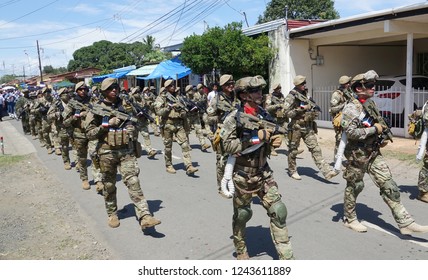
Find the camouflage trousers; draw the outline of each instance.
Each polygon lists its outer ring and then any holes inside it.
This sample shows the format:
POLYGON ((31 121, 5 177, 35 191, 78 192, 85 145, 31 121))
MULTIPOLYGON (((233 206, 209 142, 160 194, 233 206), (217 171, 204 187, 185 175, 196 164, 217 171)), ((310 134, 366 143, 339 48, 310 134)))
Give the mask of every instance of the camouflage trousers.
POLYGON ((100 157, 100 167, 104 185, 103 194, 105 202, 105 205, 108 216, 110 216, 117 213, 117 195, 116 180, 117 170, 118 168, 124 183, 128 190, 129 195, 134 205, 135 212, 138 220, 140 220, 145 215, 150 214, 147 202, 140 185, 140 181, 138 177, 140 170, 135 155, 127 149, 113 150, 105 150, 101 148, 97 151, 100 157))
POLYGON ((165 165, 168 166, 172 165, 172 149, 174 135, 177 142, 181 147, 184 164, 186 168, 192 164, 190 152, 190 146, 188 140, 187 134, 182 121, 174 121, 174 124, 166 123, 163 129, 163 141, 165 149, 164 150, 165 165))
POLYGON ((149 131, 149 125, 147 121, 137 127, 140 133, 143 138, 143 142, 144 148, 148 154, 150 152, 153 150, 151 143, 151 141, 149 131))
POLYGON ((81 181, 88 180, 87 161, 88 153, 88 144, 89 140, 85 138, 74 138, 73 147, 76 151, 76 155, 79 166, 80 177, 81 181))
POLYGON ((235 172, 233 179, 237 190, 233 199, 233 204, 234 212, 232 225, 234 246, 237 254, 247 253, 247 248, 245 239, 246 235, 246 224, 250 219, 252 215, 251 204, 253 192, 257 194, 270 219, 270 231, 272 240, 280 259, 294 259, 292 247, 288 234, 288 230, 286 224, 287 211, 285 205, 281 200, 281 196, 278 191, 278 187, 273 177, 273 172, 268 168, 260 174, 256 176, 244 176, 235 172), (282 208, 282 213, 271 210, 282 208))
POLYGON ((289 141, 288 146, 289 150, 288 157, 288 167, 290 174, 291 174, 297 171, 297 166, 296 161, 298 153, 298 149, 300 144, 302 138, 311 154, 314 161, 316 165, 321 172, 325 176, 331 169, 328 163, 324 160, 320 146, 319 146, 315 132, 312 128, 302 128, 298 125, 294 125, 293 130, 289 132, 289 141))
POLYGON ((37 136, 36 123, 36 118, 32 115, 30 115, 29 118, 29 125, 32 137, 37 136))
POLYGON ((423 159, 423 165, 419 173, 418 180, 418 188, 420 192, 428 192, 428 155, 426 152, 423 159))
POLYGON ((189 125, 194 127, 195 132, 197 137, 199 141, 201 146, 205 145, 206 144, 206 140, 204 136, 200 119, 199 114, 197 114, 189 116, 189 125))
POLYGON ((41 135, 39 131, 39 137, 41 136, 43 140, 43 142, 46 146, 47 149, 49 149, 53 147, 52 141, 50 133, 51 133, 51 125, 46 119, 42 119, 42 124, 41 135))
POLYGON ((62 159, 64 163, 70 163, 69 147, 70 145, 70 134, 68 133, 66 128, 58 128, 58 134, 61 150, 62 159))
POLYGON ((31 133, 29 118, 28 114, 26 113, 24 113, 21 118, 21 122, 23 131, 26 135, 27 134, 31 133))
POLYGON ((399 188, 393 179, 389 168, 381 154, 373 154, 371 150, 360 148, 350 149, 348 147, 345 151, 345 155, 349 163, 342 177, 347 181, 344 196, 344 217, 349 223, 357 219, 356 208, 356 201, 358 196, 364 188, 364 177, 365 173, 368 173, 374 183, 380 190, 380 194, 384 201, 389 207, 396 222, 400 228, 405 227, 414 221, 401 202, 399 188))
POLYGON ((100 168, 96 168, 94 164, 93 165, 94 159, 94 157, 97 152, 97 148, 98 140, 96 139, 94 140, 90 140, 88 143, 88 153, 90 157, 92 162, 91 165, 91 170, 92 176, 94 183, 100 182, 102 181, 102 177, 101 173, 100 168))

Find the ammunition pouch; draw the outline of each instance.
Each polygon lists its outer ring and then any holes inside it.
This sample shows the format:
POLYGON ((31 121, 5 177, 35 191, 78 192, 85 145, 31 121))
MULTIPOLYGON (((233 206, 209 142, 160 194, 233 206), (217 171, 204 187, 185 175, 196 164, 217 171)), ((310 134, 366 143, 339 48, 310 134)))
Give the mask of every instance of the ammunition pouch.
POLYGON ((135 154, 136 158, 140 158, 142 155, 142 146, 140 142, 138 141, 134 141, 134 146, 135 154))
POLYGON ((129 136, 127 130, 121 129, 116 129, 110 128, 110 129, 108 132, 106 142, 107 142, 109 146, 114 147, 123 146, 128 144, 129 142, 129 136))
POLYGON ((341 127, 342 112, 340 112, 334 116, 333 121, 333 127, 336 129, 340 129, 341 127))

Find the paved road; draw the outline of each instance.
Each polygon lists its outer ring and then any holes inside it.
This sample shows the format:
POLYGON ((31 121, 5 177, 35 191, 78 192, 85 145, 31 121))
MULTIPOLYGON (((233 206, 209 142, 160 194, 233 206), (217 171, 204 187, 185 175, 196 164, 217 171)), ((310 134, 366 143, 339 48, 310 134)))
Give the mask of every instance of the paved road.
MULTIPOLYGON (((199 169, 195 177, 186 176, 182 162, 180 148, 175 142, 173 149, 174 165, 178 172, 173 175, 165 172, 163 155, 159 154, 155 160, 150 160, 144 156, 138 160, 141 170, 140 179, 151 210, 163 223, 145 234, 139 228, 132 205, 122 181, 118 182, 118 204, 120 211, 121 226, 116 229, 109 228, 102 198, 93 188, 89 191, 82 190, 79 176, 74 170, 64 171, 60 157, 47 154, 45 149, 40 148, 37 141, 23 135, 20 124, 13 119, 0 123, 0 134, 5 140, 5 151, 13 154, 24 149, 28 153, 34 149, 40 159, 62 182, 61 188, 68 189, 86 217, 84 223, 98 238, 111 246, 119 259, 127 260, 136 259, 171 260, 229 260, 234 259, 231 235, 231 222, 232 208, 231 201, 220 197, 217 193, 215 183, 215 156, 214 152, 202 153, 193 134, 190 138, 193 147, 192 160, 199 169), (13 147, 10 142, 21 143, 13 147)), ((298 159, 299 172, 303 179, 299 181, 292 180, 286 173, 286 150, 280 150, 279 156, 272 158, 270 162, 288 210, 288 226, 296 258, 303 260, 373 260, 428 259, 428 234, 411 237, 401 236, 389 210, 380 197, 377 189, 366 175, 365 189, 358 199, 357 209, 359 216, 369 228, 368 232, 363 234, 354 232, 342 226, 342 204, 345 181, 340 175, 328 182, 322 178, 309 153, 305 151, 298 159)), ((248 250, 252 259, 268 260, 278 258, 270 237, 268 218, 264 210, 257 200, 254 200, 253 210, 254 214, 248 225, 247 232, 248 250)), ((428 225, 428 204, 424 204, 415 199, 417 192, 416 183, 417 170, 411 169, 403 163, 398 162, 390 166, 393 172, 405 174, 395 178, 401 190, 403 203, 419 223, 428 225)), ((163 146, 160 138, 152 136, 153 146, 161 152, 163 146)), ((333 153, 332 148, 323 147, 324 156, 331 161, 333 153)), ((327 136, 333 133, 329 130, 320 130, 320 135, 327 136)))

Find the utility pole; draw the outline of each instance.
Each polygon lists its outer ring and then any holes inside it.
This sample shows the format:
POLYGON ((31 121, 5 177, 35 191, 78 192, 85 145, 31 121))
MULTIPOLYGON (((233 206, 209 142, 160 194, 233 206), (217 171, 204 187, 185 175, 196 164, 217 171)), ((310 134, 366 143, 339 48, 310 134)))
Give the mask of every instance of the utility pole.
POLYGON ((38 58, 39 62, 40 78, 40 82, 42 85, 43 81, 42 69, 41 62, 40 53, 38 40, 35 42, 37 42, 37 46, 38 58))
POLYGON ((245 12, 242 12, 243 16, 244 16, 247 27, 249 27, 249 26, 246 14, 245 12))
POLYGON ((25 67, 23 64, 23 81, 25 84, 25 67))

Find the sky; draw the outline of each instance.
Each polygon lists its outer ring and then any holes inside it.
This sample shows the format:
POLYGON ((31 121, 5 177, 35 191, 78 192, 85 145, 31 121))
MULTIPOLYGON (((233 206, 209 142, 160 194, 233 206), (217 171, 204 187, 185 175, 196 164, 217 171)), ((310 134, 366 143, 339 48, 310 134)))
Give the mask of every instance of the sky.
MULTIPOLYGON (((55 67, 67 67, 68 61, 72 59, 74 51, 82 47, 91 45, 95 42, 102 40, 114 42, 130 43, 136 41, 140 41, 148 35, 153 36, 156 44, 162 47, 181 43, 185 37, 194 34, 201 35, 206 28, 218 26, 223 27, 232 21, 242 22, 244 28, 255 25, 259 16, 262 15, 269 0, 171 0, 167 1, 151 0, 124 0, 120 1, 96 0, 0 0, 0 76, 7 74, 14 74, 22 77, 25 71, 26 77, 39 74, 39 58, 37 47, 38 42, 42 67, 48 65, 55 67)), ((341 18, 377 11, 405 6, 425 2, 421 0, 334 0, 334 6, 341 18)))

